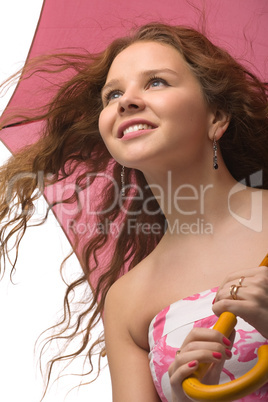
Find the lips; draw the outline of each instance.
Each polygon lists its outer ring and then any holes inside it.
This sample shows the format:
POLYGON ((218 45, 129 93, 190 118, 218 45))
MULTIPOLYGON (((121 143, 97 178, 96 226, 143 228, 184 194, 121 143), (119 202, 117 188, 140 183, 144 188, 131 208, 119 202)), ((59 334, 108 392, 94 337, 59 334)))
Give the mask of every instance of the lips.
POLYGON ((123 123, 119 126, 118 133, 118 138, 123 138, 124 136, 125 135, 129 133, 134 132, 153 129, 157 127, 156 125, 149 121, 141 119, 134 119, 123 123))

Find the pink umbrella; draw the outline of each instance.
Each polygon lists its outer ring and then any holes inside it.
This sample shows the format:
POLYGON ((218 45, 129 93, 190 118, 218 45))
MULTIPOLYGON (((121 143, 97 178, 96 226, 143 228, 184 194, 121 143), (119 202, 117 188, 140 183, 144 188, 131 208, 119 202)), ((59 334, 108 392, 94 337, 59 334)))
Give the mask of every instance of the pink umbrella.
MULTIPOLYGON (((261 76, 265 77, 267 73, 267 46, 266 41, 268 29, 267 24, 267 18, 268 6, 265 0, 254 2, 250 0, 224 0, 203 0, 168 0, 164 3, 160 1, 146 0, 148 1, 138 0, 127 3, 122 0, 115 0, 111 2, 104 0, 75 0, 45 0, 33 42, 29 54, 28 59, 42 54, 46 54, 61 50, 71 51, 75 48, 86 49, 91 52, 100 52, 113 39, 126 33, 131 27, 151 21, 161 21, 173 24, 181 24, 199 28, 205 28, 206 34, 212 39, 214 43, 224 47, 239 60, 252 64, 252 68, 261 76)), ((22 105, 35 106, 43 104, 47 98, 34 96, 37 88, 44 85, 39 77, 31 77, 31 79, 21 83, 18 87, 7 109, 6 114, 10 108, 22 105)))
MULTIPOLYGON (((267 59, 268 15, 268 5, 266 0, 255 2, 251 0, 207 0, 203 1, 197 0, 170 0, 162 1, 146 0, 138 0, 131 2, 120 0, 109 1, 105 0, 45 0, 40 19, 28 58, 29 59, 42 54, 47 54, 57 51, 73 51, 77 48, 86 49, 91 52, 99 52, 113 39, 124 34, 134 25, 138 25, 151 21, 161 21, 170 23, 187 25, 204 29, 213 42, 225 48, 235 57, 246 64, 264 80, 268 78, 267 59)), ((39 92, 39 88, 44 87, 47 77, 34 76, 19 84, 3 116, 2 121, 15 107, 25 106, 30 107, 42 106, 53 93, 39 92)), ((43 122, 32 122, 26 125, 16 120, 16 125, 11 124, 0 132, 0 138, 13 153, 27 144, 32 143, 39 137, 39 129, 43 122)), ((64 206, 58 206, 54 212, 71 243, 73 242, 71 227, 75 211, 68 209, 64 206)), ((46 195, 49 202, 62 193, 62 188, 67 189, 70 182, 66 182, 47 190, 46 195)), ((83 216, 79 227, 78 234, 84 235, 83 216)), ((59 74, 53 82, 62 78, 59 74)))

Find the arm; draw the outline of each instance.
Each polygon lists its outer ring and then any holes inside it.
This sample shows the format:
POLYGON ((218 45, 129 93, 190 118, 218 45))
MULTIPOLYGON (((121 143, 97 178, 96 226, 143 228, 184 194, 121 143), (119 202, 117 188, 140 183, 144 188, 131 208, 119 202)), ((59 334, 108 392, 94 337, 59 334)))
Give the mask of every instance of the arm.
POLYGON ((120 285, 115 284, 110 290, 106 298, 104 320, 106 348, 112 383, 113 397, 113 402, 161 402, 158 396, 153 383, 149 367, 148 352, 137 345, 134 341, 130 334, 128 326, 128 321, 131 317, 127 307, 128 303, 120 289, 120 285))

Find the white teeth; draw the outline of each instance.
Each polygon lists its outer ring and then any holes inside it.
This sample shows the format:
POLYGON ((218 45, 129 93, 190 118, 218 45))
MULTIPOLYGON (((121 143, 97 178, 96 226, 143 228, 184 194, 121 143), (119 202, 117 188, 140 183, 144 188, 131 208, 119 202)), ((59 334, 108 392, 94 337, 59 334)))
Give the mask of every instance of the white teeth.
POLYGON ((123 135, 127 134, 128 133, 138 131, 140 130, 153 129, 153 127, 149 125, 145 124, 138 124, 131 126, 127 128, 127 129, 123 131, 123 135))

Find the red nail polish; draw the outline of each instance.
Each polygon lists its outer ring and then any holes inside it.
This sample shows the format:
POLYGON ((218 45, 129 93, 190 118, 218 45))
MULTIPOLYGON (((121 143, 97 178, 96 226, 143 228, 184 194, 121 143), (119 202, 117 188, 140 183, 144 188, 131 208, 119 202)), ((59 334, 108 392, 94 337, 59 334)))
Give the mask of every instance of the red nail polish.
POLYGON ((188 365, 191 369, 192 368, 196 366, 197 365, 197 361, 191 361, 193 362, 189 362, 188 365))
POLYGON ((217 352, 213 352, 212 354, 214 358, 219 359, 221 359, 222 355, 221 353, 217 352))
POLYGON ((229 349, 225 349, 225 354, 226 352, 227 357, 232 357, 232 353, 229 349))
POLYGON ((223 342, 226 346, 230 346, 231 344, 231 342, 228 338, 224 337, 223 338, 223 342))

